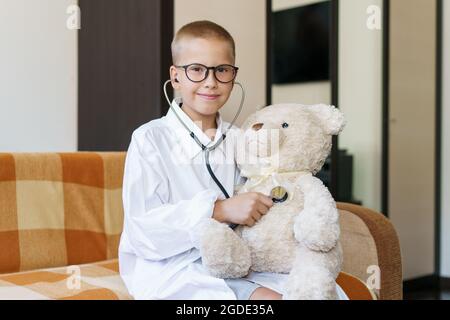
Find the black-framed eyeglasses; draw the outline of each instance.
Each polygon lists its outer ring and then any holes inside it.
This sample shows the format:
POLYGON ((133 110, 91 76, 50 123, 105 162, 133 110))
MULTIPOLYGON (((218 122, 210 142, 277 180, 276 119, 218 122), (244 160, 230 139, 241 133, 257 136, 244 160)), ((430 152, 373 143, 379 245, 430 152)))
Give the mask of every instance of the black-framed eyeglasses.
POLYGON ((223 64, 218 66, 212 67, 208 67, 202 64, 196 63, 180 66, 174 66, 177 68, 183 68, 185 71, 187 77, 190 81, 198 83, 203 81, 207 78, 209 74, 209 70, 214 70, 214 76, 216 80, 222 83, 228 83, 232 81, 236 78, 237 72, 239 68, 235 66, 227 64, 223 64))

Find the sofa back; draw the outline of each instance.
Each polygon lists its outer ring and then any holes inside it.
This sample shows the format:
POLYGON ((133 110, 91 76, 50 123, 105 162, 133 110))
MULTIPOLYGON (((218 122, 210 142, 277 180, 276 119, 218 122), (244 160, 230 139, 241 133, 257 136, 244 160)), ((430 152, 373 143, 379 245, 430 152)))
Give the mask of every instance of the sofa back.
POLYGON ((76 152, 72 153, 0 153, 0 273, 4 273, 93 262, 117 257, 118 245, 123 224, 122 185, 125 152, 76 152))

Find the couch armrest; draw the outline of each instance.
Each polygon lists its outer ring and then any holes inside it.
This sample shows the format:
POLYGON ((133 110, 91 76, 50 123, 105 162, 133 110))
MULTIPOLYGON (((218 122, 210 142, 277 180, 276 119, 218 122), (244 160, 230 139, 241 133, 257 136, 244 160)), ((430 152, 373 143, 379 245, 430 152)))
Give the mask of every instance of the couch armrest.
POLYGON ((378 267, 380 271, 379 288, 374 288, 374 292, 377 294, 378 298, 383 300, 402 299, 402 269, 400 247, 398 236, 391 222, 383 215, 379 213, 361 206, 345 203, 338 203, 337 206, 340 212, 341 236, 341 242, 344 254, 344 258, 343 271, 357 277, 363 281, 371 283, 372 282, 367 280, 374 278, 374 271, 373 266, 378 267))

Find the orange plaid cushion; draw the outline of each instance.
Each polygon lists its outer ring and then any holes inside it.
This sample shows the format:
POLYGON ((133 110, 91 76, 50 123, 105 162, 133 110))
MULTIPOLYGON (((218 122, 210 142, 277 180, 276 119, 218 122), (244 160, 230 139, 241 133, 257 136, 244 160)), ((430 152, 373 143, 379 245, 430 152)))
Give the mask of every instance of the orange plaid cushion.
POLYGON ((118 272, 118 261, 116 259, 106 261, 82 265, 39 270, 0 275, 0 300, 18 299, 19 300, 41 300, 45 299, 70 300, 94 300, 99 299, 104 300, 133 299, 128 293, 124 284, 118 272))
POLYGON ((121 195, 125 152, 77 152, 73 153, 0 153, 0 273, 12 272, 92 262, 116 258, 123 221, 123 211, 121 195))

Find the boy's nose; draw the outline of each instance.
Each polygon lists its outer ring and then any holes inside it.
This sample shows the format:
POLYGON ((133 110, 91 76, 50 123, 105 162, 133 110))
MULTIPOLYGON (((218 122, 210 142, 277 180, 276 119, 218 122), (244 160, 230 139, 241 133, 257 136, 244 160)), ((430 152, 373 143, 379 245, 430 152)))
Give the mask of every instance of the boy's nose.
POLYGON ((212 87, 216 87, 217 85, 217 80, 214 75, 214 71, 210 69, 206 79, 204 80, 205 82, 205 86, 212 87))

